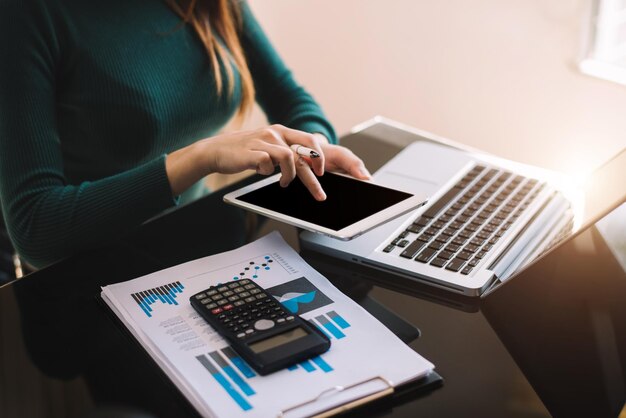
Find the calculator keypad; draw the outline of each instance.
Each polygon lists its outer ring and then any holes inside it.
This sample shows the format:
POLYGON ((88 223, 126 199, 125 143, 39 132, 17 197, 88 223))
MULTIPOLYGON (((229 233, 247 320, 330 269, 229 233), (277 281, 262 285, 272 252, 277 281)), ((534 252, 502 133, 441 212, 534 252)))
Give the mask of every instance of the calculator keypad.
POLYGON ((193 296, 203 305, 205 310, 209 312, 213 319, 219 321, 224 327, 238 338, 250 337, 258 332, 266 331, 293 321, 295 317, 289 312, 285 310, 281 304, 250 280, 245 279, 224 285, 210 288, 193 296))

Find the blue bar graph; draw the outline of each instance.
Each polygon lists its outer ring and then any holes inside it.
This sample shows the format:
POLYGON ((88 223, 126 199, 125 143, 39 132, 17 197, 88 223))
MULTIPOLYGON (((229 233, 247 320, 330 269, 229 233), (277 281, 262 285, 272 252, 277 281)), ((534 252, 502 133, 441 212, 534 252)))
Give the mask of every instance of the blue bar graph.
POLYGON ((312 365, 310 361, 307 360, 300 363, 299 364, 304 370, 308 372, 308 373, 313 372, 316 370, 314 366, 312 365))
POLYGON ((345 329, 350 327, 350 324, 341 316, 334 311, 331 311, 327 313, 328 317, 337 324, 340 328, 345 329))
POLYGON ((196 357, 196 358, 209 372, 235 402, 240 406, 242 410, 246 411, 253 408, 251 404, 231 385, 224 375, 223 376, 205 355, 201 355, 196 357))
POLYGON ((179 281, 154 288, 131 294, 131 296, 142 310, 148 317, 152 317, 153 309, 152 305, 158 301, 166 305, 178 305, 177 296, 183 292, 184 287, 179 281))
POLYGON ((321 323, 324 328, 337 339, 340 339, 345 337, 346 335, 333 323, 328 320, 325 316, 321 315, 314 318, 321 323))
POLYGON ((251 378, 257 375, 255 373, 251 368, 239 355, 237 355, 234 351, 229 345, 228 347, 222 349, 222 353, 233 363, 246 378, 251 378))
POLYGON ((321 356, 316 356, 311 359, 320 369, 326 373, 330 372, 334 370, 325 360, 323 360, 321 356))
POLYGON ((255 394, 255 392, 241 376, 237 372, 233 367, 229 365, 223 357, 216 351, 209 353, 210 356, 213 361, 219 365, 226 374, 242 391, 245 395, 250 396, 255 394))

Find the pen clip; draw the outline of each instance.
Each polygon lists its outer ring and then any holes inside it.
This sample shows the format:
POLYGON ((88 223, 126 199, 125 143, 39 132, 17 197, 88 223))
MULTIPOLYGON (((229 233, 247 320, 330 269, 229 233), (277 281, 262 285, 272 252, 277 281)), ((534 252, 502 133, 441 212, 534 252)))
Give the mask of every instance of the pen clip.
POLYGON ((379 380, 385 383, 388 387, 376 392, 345 403, 336 407, 332 407, 313 416, 315 418, 324 418, 332 416, 355 407, 389 395, 394 392, 393 384, 387 379, 381 376, 375 376, 346 386, 338 385, 325 390, 315 397, 306 401, 291 406, 279 412, 278 418, 285 418, 286 414, 300 408, 314 403, 326 396, 343 392, 352 388, 374 381, 379 380))

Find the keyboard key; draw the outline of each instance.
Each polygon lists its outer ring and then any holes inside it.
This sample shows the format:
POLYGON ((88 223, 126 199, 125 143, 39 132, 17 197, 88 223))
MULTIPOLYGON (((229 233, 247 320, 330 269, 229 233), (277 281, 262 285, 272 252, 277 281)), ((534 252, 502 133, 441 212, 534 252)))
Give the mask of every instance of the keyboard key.
POLYGON ((430 221, 430 219, 425 217, 421 216, 412 223, 415 225, 419 225, 417 226, 425 227, 430 221))
POLYGON ((453 253, 459 250, 460 248, 460 246, 453 244, 449 244, 445 249, 445 250, 453 253))
POLYGON ((480 261, 479 259, 475 258, 474 258, 468 262, 468 265, 473 267, 477 265, 480 261))
POLYGON ((414 241, 400 254, 401 257, 408 258, 413 258, 417 253, 425 244, 425 242, 421 241, 419 239, 414 241))
POLYGON ((470 245, 471 244, 476 247, 476 249, 485 243, 485 239, 481 238, 480 235, 479 233, 477 236, 470 241, 470 245))
POLYGON ((432 241, 428 246, 428 247, 436 250, 440 250, 445 244, 438 241, 432 241))
POLYGON ((458 236, 451 242, 454 244, 458 245, 462 245, 468 240, 462 237, 458 236))
POLYGON ((442 258, 446 260, 448 260, 452 258, 453 257, 453 253, 449 252, 444 250, 438 254, 438 257, 442 258))
POLYGON ((466 267, 462 269, 461 274, 466 275, 467 275, 471 272, 473 268, 470 266, 466 266, 466 267))
POLYGON ((455 235, 456 231, 455 229, 451 228, 447 228, 441 233, 450 236, 451 236, 455 235))
POLYGON ((477 251, 479 248, 479 246, 471 243, 464 247, 464 251, 473 253, 477 251))
POLYGON ((441 229, 445 224, 446 223, 439 220, 436 220, 432 225, 432 227, 439 229, 441 229))
POLYGON ((447 260, 448 259, 444 259, 438 257, 434 259, 430 264, 437 267, 442 267, 446 264, 447 260))
POLYGON ((447 264, 446 269, 453 271, 458 272, 465 263, 465 261, 461 259, 457 258, 456 258, 447 264))
POLYGON ((430 235, 434 235, 438 233, 439 231, 439 229, 432 227, 430 227, 424 231, 424 234, 430 235))
POLYGON ((409 241, 407 240, 403 240, 401 241, 396 245, 401 248, 402 248, 406 247, 409 243, 409 241))
POLYGON ((414 233, 419 233, 422 229, 422 227, 418 225, 412 224, 414 225, 410 225, 406 230, 406 231, 414 233))
POLYGON ((438 251, 428 248, 427 248, 421 252, 415 259, 417 261, 424 262, 422 263, 427 263, 437 252, 438 251))
POLYGON ((452 237, 444 234, 440 234, 434 239, 437 241, 446 244, 451 238, 452 237))
POLYGON ((424 212, 422 216, 432 218, 436 217, 438 213, 454 199, 461 190, 456 188, 451 188, 440 198, 432 205, 429 208, 426 212, 424 212))
POLYGON ((388 253, 392 251, 395 247, 395 246, 391 244, 389 245, 383 249, 383 252, 388 253))
POLYGON ((466 261, 472 258, 472 253, 466 251, 462 251, 458 254, 457 255, 457 259, 458 259, 466 261))
POLYGON ((422 233, 418 238, 417 236, 417 240, 424 241, 422 242, 427 242, 431 240, 432 236, 422 233))
POLYGON ((481 251, 479 252, 474 256, 478 259, 483 259, 486 254, 486 252, 485 251, 481 251))

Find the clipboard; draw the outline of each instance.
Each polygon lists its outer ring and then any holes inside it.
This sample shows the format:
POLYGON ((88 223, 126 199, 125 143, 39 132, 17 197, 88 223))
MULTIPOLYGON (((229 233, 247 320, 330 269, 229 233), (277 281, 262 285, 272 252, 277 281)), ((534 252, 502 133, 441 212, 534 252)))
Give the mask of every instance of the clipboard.
POLYGON ((306 401, 292 405, 284 409, 278 414, 277 418, 288 418, 294 413, 303 407, 314 404, 325 396, 331 396, 337 393, 348 391, 361 385, 366 384, 372 381, 382 381, 386 386, 381 390, 371 394, 357 398, 345 403, 322 411, 312 416, 314 418, 327 418, 351 411, 373 402, 377 402, 383 406, 380 401, 386 400, 390 407, 399 404, 412 400, 440 387, 443 383, 443 379, 440 375, 433 371, 426 376, 411 382, 401 385, 396 388, 389 380, 381 376, 375 376, 371 378, 345 386, 336 386, 325 391, 319 395, 306 401))

